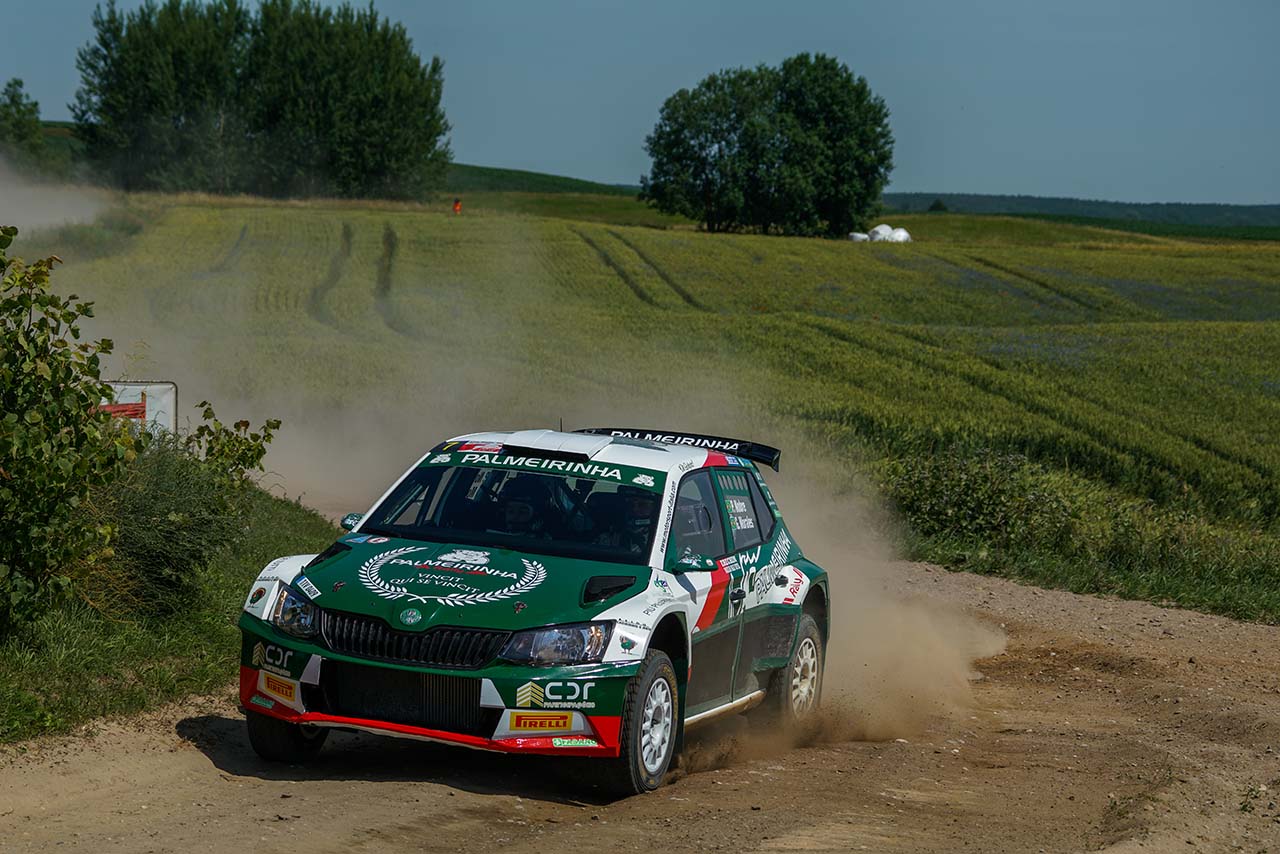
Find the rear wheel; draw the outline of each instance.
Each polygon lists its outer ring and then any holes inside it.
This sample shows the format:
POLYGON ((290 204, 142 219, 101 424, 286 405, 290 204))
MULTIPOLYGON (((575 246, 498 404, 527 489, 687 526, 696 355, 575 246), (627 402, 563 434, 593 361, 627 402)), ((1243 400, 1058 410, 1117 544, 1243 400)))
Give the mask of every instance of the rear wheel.
POLYGON ((672 762, 679 724, 679 703, 676 676, 670 660, 664 652, 654 650, 647 655, 638 674, 628 687, 620 735, 620 753, 619 758, 601 761, 602 782, 608 790, 623 796, 652 791, 660 786, 672 762))
POLYGON ((765 701, 752 717, 765 720, 768 724, 779 726, 791 734, 805 734, 816 721, 821 696, 824 659, 824 651, 821 634, 813 617, 808 614, 801 614, 796 644, 788 664, 774 673, 765 701))
POLYGON ((329 729, 295 724, 249 710, 246 720, 249 740, 255 752, 262 758, 269 761, 299 764, 313 759, 320 751, 329 734, 329 729))

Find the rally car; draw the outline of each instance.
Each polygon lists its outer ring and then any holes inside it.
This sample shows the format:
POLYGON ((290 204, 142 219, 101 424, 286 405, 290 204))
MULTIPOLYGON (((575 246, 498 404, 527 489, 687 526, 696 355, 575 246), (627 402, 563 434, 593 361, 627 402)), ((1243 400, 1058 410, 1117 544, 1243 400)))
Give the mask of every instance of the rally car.
POLYGON ((601 427, 569 433, 546 430, 472 434, 439 444, 400 477, 366 514, 344 517, 345 534, 319 554, 277 558, 266 566, 250 588, 239 624, 243 633, 240 691, 252 747, 264 759, 296 763, 316 756, 331 729, 357 730, 489 750, 595 758, 608 786, 629 794, 658 788, 690 729, 725 715, 750 712, 792 729, 812 721, 820 699, 829 610, 827 573, 804 557, 785 525, 756 463, 778 468, 780 451, 757 443, 702 435, 601 427))

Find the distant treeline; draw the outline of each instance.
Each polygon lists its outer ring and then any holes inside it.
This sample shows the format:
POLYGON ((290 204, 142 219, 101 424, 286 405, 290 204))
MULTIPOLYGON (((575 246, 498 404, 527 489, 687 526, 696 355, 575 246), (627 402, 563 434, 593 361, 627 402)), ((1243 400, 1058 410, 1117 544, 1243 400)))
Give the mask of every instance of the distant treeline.
POLYGON ((402 25, 383 19, 371 6, 358 10, 346 3, 330 9, 313 0, 264 0, 252 11, 243 0, 149 2, 123 14, 113 0, 93 13, 94 38, 77 53, 81 84, 72 109, 85 157, 98 174, 126 190, 199 191, 269 195, 418 198, 441 186, 449 159, 448 124, 441 106, 443 63, 437 58, 422 63, 402 25))
POLYGON ((1019 195, 908 193, 888 193, 883 196, 886 209, 900 212, 923 212, 940 199, 948 211, 960 213, 1042 215, 1121 221, 1125 220, 1182 225, 1233 227, 1280 226, 1280 205, 1248 205, 1169 203, 1133 203, 1019 195))

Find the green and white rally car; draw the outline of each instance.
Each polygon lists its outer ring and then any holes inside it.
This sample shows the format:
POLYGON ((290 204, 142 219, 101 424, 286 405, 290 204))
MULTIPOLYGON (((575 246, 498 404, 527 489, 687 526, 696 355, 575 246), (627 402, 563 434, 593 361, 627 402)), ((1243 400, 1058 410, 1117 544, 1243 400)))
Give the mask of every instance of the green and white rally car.
POLYGON ((599 758, 607 782, 624 793, 658 788, 687 732, 702 723, 760 706, 783 727, 799 726, 815 713, 820 697, 828 616, 828 577, 795 544, 755 463, 778 467, 779 450, 756 444, 704 435, 603 428, 569 433, 546 430, 472 434, 441 443, 408 470, 365 515, 344 518, 346 533, 320 554, 277 558, 263 569, 244 603, 240 692, 253 748, 265 759, 299 763, 317 754, 331 728, 357 730, 500 751, 599 758))

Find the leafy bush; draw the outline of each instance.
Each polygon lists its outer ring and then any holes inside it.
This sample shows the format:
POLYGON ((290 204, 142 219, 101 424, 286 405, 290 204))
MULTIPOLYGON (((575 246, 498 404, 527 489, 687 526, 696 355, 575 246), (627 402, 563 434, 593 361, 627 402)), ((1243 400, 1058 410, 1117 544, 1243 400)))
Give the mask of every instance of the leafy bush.
POLYGON ((183 440, 171 435, 158 436, 116 479, 94 490, 89 506, 92 517, 113 530, 113 557, 76 582, 79 594, 93 605, 111 612, 151 613, 169 611, 190 602, 200 588, 200 572, 243 528, 241 504, 233 500, 231 485, 221 473, 186 451, 183 440))
POLYGON ((96 523, 79 509, 93 486, 107 483, 134 457, 145 439, 98 408, 111 394, 110 387, 100 379, 100 356, 111 351, 111 341, 79 342, 79 320, 92 315, 92 304, 54 295, 48 281, 57 256, 27 264, 4 256, 18 229, 1 227, 0 240, 0 405, 0 516, 6 535, 0 539, 0 633, 33 615, 45 603, 68 592, 71 581, 69 570, 78 564, 91 563, 107 554, 110 527, 96 523))
POLYGON ((279 419, 267 419, 259 430, 251 432, 249 420, 240 420, 229 426, 223 424, 208 401, 202 401, 195 406, 201 410, 204 421, 186 440, 185 449, 197 455, 229 484, 236 486, 244 484, 252 471, 261 471, 267 445, 272 441, 275 431, 282 425, 279 419))

